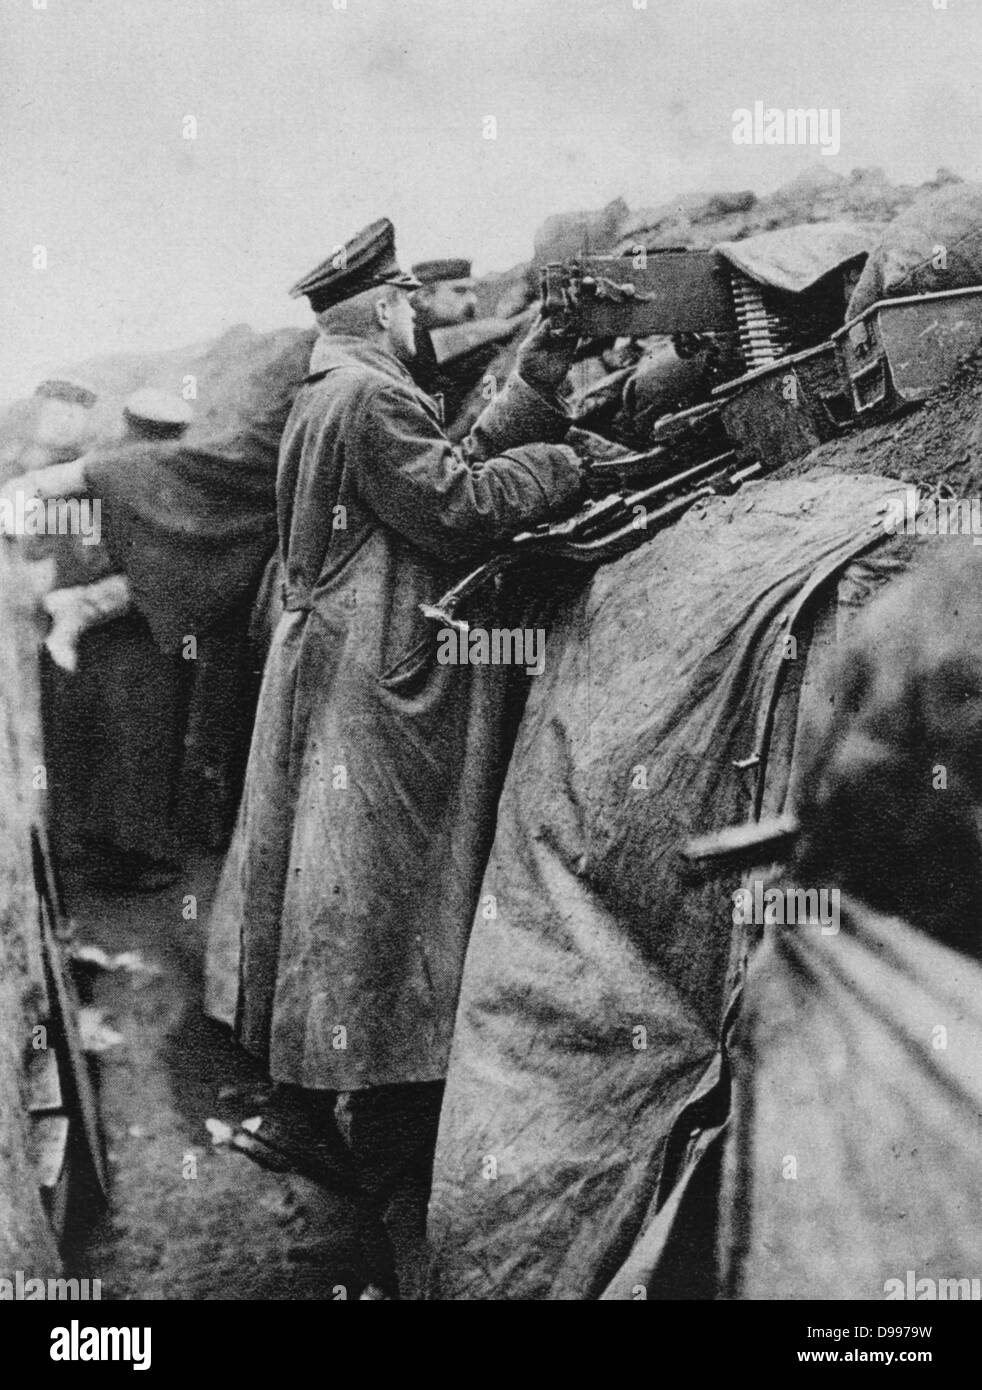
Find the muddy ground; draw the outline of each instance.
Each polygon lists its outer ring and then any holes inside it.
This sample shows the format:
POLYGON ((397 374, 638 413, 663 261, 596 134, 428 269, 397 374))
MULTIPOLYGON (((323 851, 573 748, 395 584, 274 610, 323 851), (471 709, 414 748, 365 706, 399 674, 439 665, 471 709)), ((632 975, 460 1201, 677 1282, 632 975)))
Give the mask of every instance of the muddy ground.
POLYGON ((865 428, 852 430, 782 467, 771 476, 778 478, 797 477, 820 465, 844 473, 875 473, 920 486, 927 491, 943 486, 957 497, 977 497, 982 455, 982 349, 964 358, 951 378, 924 405, 865 428))
POLYGON ((69 906, 78 923, 80 940, 114 953, 137 951, 149 970, 87 971, 81 984, 90 1004, 122 1039, 99 1054, 97 1070, 112 1186, 109 1210, 96 1216, 89 1204, 67 1250, 68 1273, 102 1280, 102 1298, 170 1300, 242 1299, 305 1300, 357 1297, 367 1275, 355 1209, 344 1199, 327 1195, 305 1181, 268 1174, 237 1153, 213 1145, 205 1123, 210 1116, 232 1122, 258 1113, 267 1086, 261 1073, 234 1044, 226 1029, 205 1018, 201 1012, 204 930, 220 860, 201 857, 175 887, 149 895, 96 893, 68 881, 69 906), (184 921, 181 908, 186 892, 198 897, 198 920, 184 921))

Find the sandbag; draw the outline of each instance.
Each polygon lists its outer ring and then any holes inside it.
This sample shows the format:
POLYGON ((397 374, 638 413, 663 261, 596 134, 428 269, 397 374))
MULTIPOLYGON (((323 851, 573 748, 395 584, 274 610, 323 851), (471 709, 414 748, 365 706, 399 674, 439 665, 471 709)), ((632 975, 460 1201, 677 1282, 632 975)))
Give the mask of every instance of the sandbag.
POLYGON ((870 254, 849 303, 846 318, 854 318, 879 300, 955 289, 982 284, 982 183, 951 184, 917 200, 889 224, 870 254))

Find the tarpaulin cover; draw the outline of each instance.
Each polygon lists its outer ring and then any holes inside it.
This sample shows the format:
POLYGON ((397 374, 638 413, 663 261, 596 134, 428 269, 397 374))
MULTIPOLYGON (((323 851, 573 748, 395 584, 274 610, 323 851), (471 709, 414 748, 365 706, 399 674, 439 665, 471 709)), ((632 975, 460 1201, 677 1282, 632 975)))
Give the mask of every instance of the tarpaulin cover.
POLYGON ((953 1298, 959 1294, 940 1290, 940 1280, 982 1278, 982 1084, 977 1063, 982 1052, 982 966, 902 921, 882 917, 843 897, 839 934, 823 935, 817 928, 772 928, 749 966, 740 1020, 730 1047, 735 1079, 735 1120, 724 1163, 722 1257, 726 1296, 746 1299, 820 1299, 953 1298))
POLYGON ((688 513, 677 525, 594 577, 558 611, 547 643, 545 672, 533 684, 506 781, 465 968, 437 1153, 429 1223, 434 1252, 432 1296, 457 1299, 591 1299, 602 1295, 653 1215, 666 1136, 687 1099, 713 1081, 731 952, 733 883, 719 878, 693 885, 682 876, 676 847, 690 835, 749 819, 754 801, 754 768, 734 766, 794 734, 770 721, 771 692, 796 679, 801 667, 785 639, 803 630, 812 600, 855 554, 883 542, 881 499, 897 486, 882 478, 814 473, 791 482, 761 482, 688 513))
POLYGON ((874 224, 829 222, 804 224, 768 231, 742 240, 720 243, 713 249, 755 281, 779 290, 794 293, 804 292, 833 271, 863 257, 880 240, 881 228, 874 224))

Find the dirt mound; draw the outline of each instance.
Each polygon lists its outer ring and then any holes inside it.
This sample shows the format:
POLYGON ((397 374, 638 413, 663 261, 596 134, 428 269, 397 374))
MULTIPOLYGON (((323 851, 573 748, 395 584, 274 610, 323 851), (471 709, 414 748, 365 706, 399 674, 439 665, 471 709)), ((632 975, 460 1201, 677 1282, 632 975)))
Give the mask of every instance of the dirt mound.
POLYGON ((776 191, 760 198, 748 193, 695 195, 652 208, 638 209, 622 227, 618 241, 610 249, 626 253, 632 246, 708 248, 721 241, 738 240, 757 233, 807 222, 845 221, 886 222, 920 196, 960 179, 947 170, 939 170, 934 179, 918 187, 891 184, 881 168, 854 169, 849 176, 838 175, 820 165, 807 170, 776 191))
MULTIPOLYGON (((278 376, 306 341, 312 346, 315 330, 288 328, 261 333, 239 324, 217 338, 171 350, 143 354, 120 353, 83 360, 56 374, 84 383, 99 395, 92 413, 95 439, 104 444, 115 440, 120 436, 122 406, 132 392, 149 386, 182 395, 195 410, 189 440, 214 437, 232 431, 261 411, 267 394, 266 381, 278 376)), ((0 445, 9 446, 32 425, 33 416, 22 401, 16 402, 0 416, 0 445)))
POLYGON ((620 197, 598 210, 568 212, 551 216, 536 230, 532 262, 480 278, 477 289, 481 313, 506 316, 534 283, 534 268, 547 262, 567 258, 585 250, 595 253, 626 253, 640 245, 650 249, 672 247, 707 249, 723 241, 740 240, 757 233, 804 223, 845 221, 886 223, 920 197, 962 180, 948 169, 940 168, 933 179, 919 186, 892 185, 880 167, 858 168, 845 177, 819 161, 773 193, 759 196, 750 190, 685 194, 665 203, 631 210, 620 197))
POLYGON ((821 464, 842 473, 882 475, 931 488, 943 483, 961 497, 978 492, 982 478, 982 348, 963 360, 952 379, 923 405, 904 415, 822 445, 809 454, 790 463, 773 476, 780 478, 798 477, 821 464))
MULTIPOLYGON (((759 196, 750 190, 686 194, 659 205, 630 210, 621 198, 596 211, 564 213, 550 217, 535 233, 533 262, 537 264, 574 255, 582 249, 597 253, 626 253, 635 246, 708 248, 722 241, 737 240, 772 229, 810 222, 843 221, 887 222, 921 196, 962 180, 948 169, 939 169, 933 179, 919 186, 892 185, 881 168, 854 169, 848 176, 838 174, 817 163, 771 194, 759 196)), ((518 267, 510 274, 517 275, 524 268, 518 267)))

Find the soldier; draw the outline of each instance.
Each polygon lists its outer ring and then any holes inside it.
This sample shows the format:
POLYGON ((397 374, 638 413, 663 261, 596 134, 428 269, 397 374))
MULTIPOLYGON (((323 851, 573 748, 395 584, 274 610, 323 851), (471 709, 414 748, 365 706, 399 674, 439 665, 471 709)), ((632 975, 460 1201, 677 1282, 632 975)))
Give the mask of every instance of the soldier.
POLYGON ((93 408, 98 400, 95 392, 79 382, 61 379, 49 379, 39 383, 31 400, 19 402, 6 412, 0 424, 0 485, 13 477, 79 458, 94 438, 93 408))
MULTIPOLYGON (((240 1131, 237 1145, 270 1167, 286 1168, 357 1194, 378 1237, 386 1204, 416 1186, 415 1226, 420 1237, 462 963, 507 754, 508 669, 433 664, 409 690, 384 679, 428 629, 419 612, 498 541, 576 503, 585 483, 579 457, 561 441, 570 425, 554 395, 575 345, 539 326, 524 344, 515 373, 459 451, 447 443, 434 406, 406 370, 415 352, 413 278, 398 270, 392 224, 383 219, 368 227, 291 291, 308 298, 321 327, 310 376, 298 395, 280 447, 278 502, 285 603, 266 666, 239 820, 216 897, 211 930, 227 937, 230 918, 242 935, 236 1035, 281 1084, 258 1129, 240 1131)), ((388 1258, 374 1273, 370 1298, 396 1289, 388 1258)))
MULTIPOLYGON (((42 666, 42 709, 50 779, 50 813, 54 842, 65 859, 75 859, 103 885, 151 891, 173 881, 178 867, 173 853, 166 855, 176 757, 173 748, 185 731, 188 664, 161 656, 140 618, 133 611, 129 582, 101 534, 85 537, 68 534, 45 537, 44 546, 56 564, 54 585, 41 602, 52 623, 43 643, 54 664, 42 666)), ((191 409, 178 395, 147 388, 132 394, 123 406, 120 445, 180 439, 190 423, 191 409)), ((91 454, 50 463, 7 484, 11 491, 28 489, 40 499, 88 496, 92 491, 86 470, 91 454)), ((91 445, 91 429, 83 438, 91 445)))
MULTIPOLYGON (((412 267, 412 274, 422 285, 414 296, 416 354, 411 367, 413 379, 441 405, 442 419, 450 439, 459 443, 469 432, 479 410, 459 432, 454 428, 466 400, 482 382, 489 364, 499 356, 504 340, 520 340, 528 326, 527 322, 516 336, 516 321, 495 317, 477 320, 478 303, 469 260, 455 258, 420 262, 412 267)), ((481 402, 482 409, 491 395, 486 391, 481 402)))
MULTIPOLYGON (((79 638, 92 627, 131 609, 131 599, 125 573, 114 573, 115 567, 108 552, 101 544, 88 551, 74 540, 70 552, 62 554, 56 587, 44 597, 43 606, 52 619, 52 626, 45 640, 45 645, 56 664, 73 673, 77 668, 79 638)), ((148 388, 133 393, 126 401, 122 414, 125 428, 122 443, 141 440, 176 440, 184 434, 191 422, 192 410, 181 397, 166 391, 148 388)), ((84 474, 84 463, 79 463, 77 479, 65 489, 69 479, 66 470, 57 470, 48 481, 42 473, 35 478, 41 496, 54 487, 59 491, 84 492, 87 486, 84 474)))
POLYGON ((431 334, 432 330, 473 322, 476 317, 477 301, 471 276, 471 262, 462 258, 420 262, 412 267, 411 273, 420 285, 413 298, 415 314, 415 354, 412 361, 411 374, 418 385, 441 405, 442 423, 453 419, 455 411, 459 406, 454 389, 454 375, 449 366, 440 368, 431 334))
MULTIPOLYGON (((249 641, 253 599, 276 540, 275 475, 279 438, 309 361, 313 333, 299 333, 286 350, 249 380, 244 404, 221 424, 189 423, 190 410, 183 400, 164 392, 140 391, 126 401, 123 434, 82 430, 68 460, 53 465, 50 447, 36 472, 10 480, 12 490, 59 498, 86 493, 101 503, 102 544, 83 546, 58 536, 58 586, 43 602, 54 623, 46 643, 54 661, 43 664, 46 743, 51 774, 52 835, 60 855, 108 886, 153 890, 172 880, 190 843, 225 847, 238 800, 263 655, 249 641)), ((58 407, 63 416, 64 384, 56 382, 58 407)), ((49 385, 40 403, 50 416, 49 385)), ((63 460, 65 430, 57 435, 63 460)))
POLYGON ((183 437, 191 422, 193 411, 182 397, 170 392, 154 388, 144 388, 133 393, 124 404, 123 417, 126 427, 126 438, 134 440, 173 440, 183 437))
POLYGON ((475 320, 477 316, 477 299, 469 260, 454 258, 421 262, 412 266, 411 273, 421 284, 415 294, 413 304, 416 314, 417 344, 421 332, 440 327, 448 327, 475 320))

